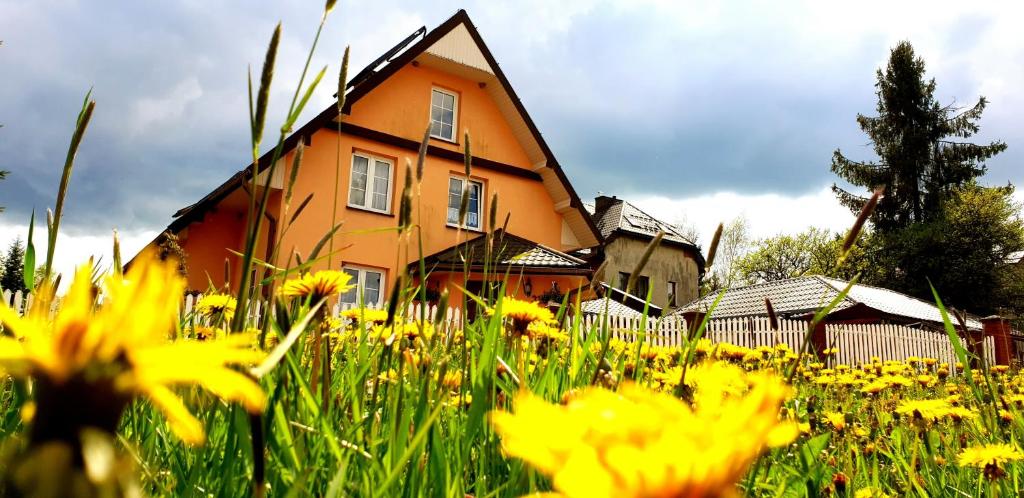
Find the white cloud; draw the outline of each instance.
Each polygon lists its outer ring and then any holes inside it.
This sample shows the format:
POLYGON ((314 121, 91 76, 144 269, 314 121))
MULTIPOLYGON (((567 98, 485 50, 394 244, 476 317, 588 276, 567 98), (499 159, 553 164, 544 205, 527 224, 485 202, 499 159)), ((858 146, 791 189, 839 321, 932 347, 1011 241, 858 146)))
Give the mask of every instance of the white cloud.
MULTIPOLYGON (((62 233, 58 235, 56 249, 54 255, 54 271, 62 275, 61 290, 66 289, 76 267, 88 261, 91 256, 105 269, 113 262, 112 231, 104 234, 91 235, 62 233)), ((122 259, 125 263, 157 235, 158 231, 144 230, 129 232, 119 232, 122 259)), ((20 237, 24 245, 28 232, 28 225, 14 225, 0 223, 0 247, 5 252, 7 247, 16 237, 20 237)), ((37 266, 45 263, 46 253, 46 228, 37 224, 33 236, 36 253, 37 266)))
POLYGON ((153 124, 169 124, 165 121, 173 121, 181 117, 185 112, 186 106, 199 99, 203 96, 203 90, 198 80, 194 75, 182 80, 164 95, 156 97, 141 97, 134 105, 134 117, 135 126, 130 128, 133 133, 138 134, 144 132, 153 124))
POLYGON ((776 194, 745 195, 732 192, 718 192, 693 197, 675 198, 660 196, 638 196, 627 199, 653 216, 671 223, 686 222, 696 226, 702 245, 706 248, 719 222, 727 223, 741 214, 746 217, 752 238, 762 238, 784 233, 797 233, 812 227, 824 228, 834 231, 844 231, 851 226, 855 218, 849 210, 839 204, 829 187, 825 186, 813 193, 797 196, 787 196, 776 194))

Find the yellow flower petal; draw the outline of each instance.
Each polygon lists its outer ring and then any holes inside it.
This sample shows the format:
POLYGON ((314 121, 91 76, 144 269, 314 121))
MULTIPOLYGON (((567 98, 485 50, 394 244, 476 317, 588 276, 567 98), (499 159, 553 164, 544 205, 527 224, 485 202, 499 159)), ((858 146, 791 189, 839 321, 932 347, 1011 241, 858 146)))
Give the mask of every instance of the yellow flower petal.
POLYGON ((147 396, 155 406, 163 412, 172 431, 187 444, 194 445, 202 445, 205 441, 205 435, 202 425, 189 411, 178 396, 165 387, 161 386, 151 386, 146 389, 147 396))

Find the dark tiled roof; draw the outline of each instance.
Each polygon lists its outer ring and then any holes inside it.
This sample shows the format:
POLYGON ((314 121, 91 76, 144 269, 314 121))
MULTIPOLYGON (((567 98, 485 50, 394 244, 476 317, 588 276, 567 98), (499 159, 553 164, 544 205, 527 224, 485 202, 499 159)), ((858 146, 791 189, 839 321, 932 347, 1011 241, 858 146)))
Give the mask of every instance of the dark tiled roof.
POLYGON ((686 236, 676 227, 655 218, 625 200, 615 199, 608 207, 601 212, 597 212, 594 204, 584 204, 585 208, 591 213, 594 221, 603 238, 606 238, 618 231, 649 237, 653 237, 660 231, 665 233, 662 240, 689 245, 695 247, 695 243, 686 236))
MULTIPOLYGON (((847 286, 848 282, 821 276, 808 276, 728 289, 712 314, 712 318, 728 318, 766 315, 765 298, 770 298, 776 313, 782 317, 799 316, 814 312, 830 303, 847 286)), ((925 321, 935 324, 943 322, 937 307, 931 303, 887 289, 859 284, 855 284, 844 298, 834 308, 834 313, 859 304, 892 316, 902 317, 912 321, 925 321)), ((674 313, 683 313, 707 310, 717 297, 717 293, 689 303, 674 313)), ((967 322, 969 329, 981 329, 981 323, 970 317, 967 322)))
MULTIPOLYGON (((493 248, 490 254, 490 265, 532 268, 560 269, 590 271, 586 261, 509 233, 498 230, 493 233, 493 248)), ((455 268, 462 267, 467 260, 471 266, 483 266, 487 260, 487 236, 483 234, 473 239, 425 258, 428 269, 432 266, 455 268)))

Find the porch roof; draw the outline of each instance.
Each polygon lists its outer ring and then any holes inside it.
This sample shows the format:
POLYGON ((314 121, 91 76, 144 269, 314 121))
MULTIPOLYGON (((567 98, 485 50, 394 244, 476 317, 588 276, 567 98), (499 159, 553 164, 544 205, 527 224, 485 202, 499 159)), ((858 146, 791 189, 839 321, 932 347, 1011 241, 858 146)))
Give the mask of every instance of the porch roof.
MULTIPOLYGON (((528 273, 571 274, 586 275, 592 271, 585 260, 581 259, 499 229, 489 234, 481 234, 474 238, 426 257, 424 261, 428 271, 462 271, 467 268, 478 271, 486 267, 499 271, 512 270, 528 273)), ((419 264, 417 260, 409 265, 410 270, 416 271, 419 264)))

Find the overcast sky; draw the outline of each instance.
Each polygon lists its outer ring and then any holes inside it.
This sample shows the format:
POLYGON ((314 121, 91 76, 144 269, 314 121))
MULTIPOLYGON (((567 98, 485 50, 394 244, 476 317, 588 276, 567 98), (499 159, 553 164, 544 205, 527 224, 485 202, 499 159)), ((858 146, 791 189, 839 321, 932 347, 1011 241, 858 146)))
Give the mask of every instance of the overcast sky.
MULTIPOLYGON (((704 241, 717 222, 745 213, 755 236, 797 231, 812 225, 840 229, 852 219, 826 189, 835 180, 828 167, 836 147, 855 159, 872 159, 871 150, 855 122, 856 113, 875 113, 874 76, 896 41, 909 39, 937 81, 937 95, 943 103, 973 104, 981 94, 990 100, 978 141, 1003 139, 1010 149, 991 161, 985 183, 1001 184, 1024 181, 1024 94, 1024 37, 1021 33, 1024 3, 918 2, 721 2, 630 1, 612 2, 396 2, 380 0, 362 5, 341 1, 324 30, 313 67, 328 65, 332 81, 344 47, 351 44, 355 71, 422 25, 432 28, 465 7, 583 198, 602 192, 628 198, 659 217, 696 224, 704 241)), ((136 250, 167 224, 173 211, 193 202, 245 165, 247 144, 246 69, 251 65, 258 70, 275 22, 284 24, 270 120, 279 123, 319 21, 321 1, 251 1, 101 2, 0 0, 0 168, 13 172, 0 186, 0 245, 25 230, 30 210, 52 206, 67 144, 82 98, 91 86, 98 107, 75 166, 58 257, 63 269, 90 254, 107 252, 110 229, 120 228, 128 252, 136 250)), ((301 122, 330 104, 334 80, 318 91, 301 122)))

